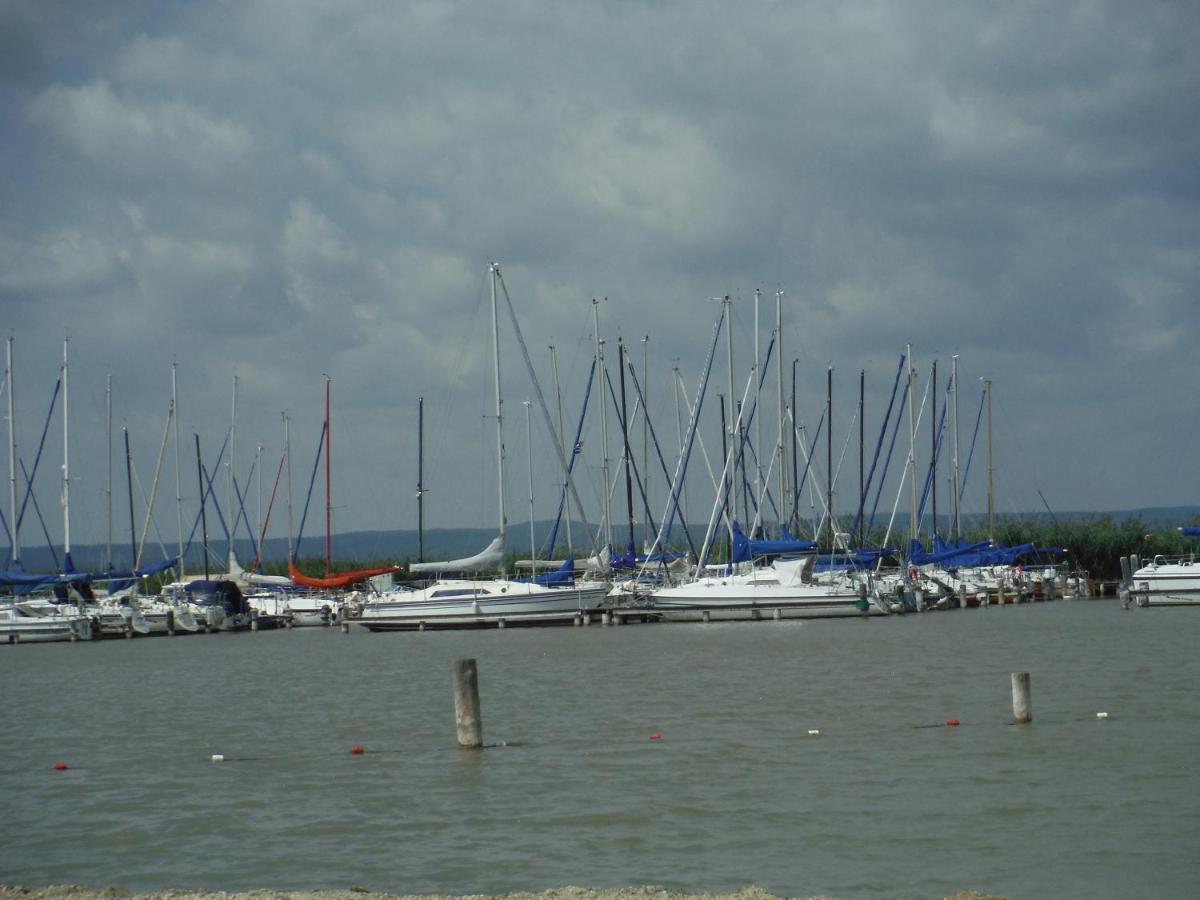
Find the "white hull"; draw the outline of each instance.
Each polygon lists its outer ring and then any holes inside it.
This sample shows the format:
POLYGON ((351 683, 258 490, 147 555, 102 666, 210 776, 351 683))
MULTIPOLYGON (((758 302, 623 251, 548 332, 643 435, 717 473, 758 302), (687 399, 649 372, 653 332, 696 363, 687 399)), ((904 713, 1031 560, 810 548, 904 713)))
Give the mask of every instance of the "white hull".
POLYGON ((1193 560, 1185 560, 1170 562, 1157 560, 1133 572, 1131 594, 1137 606, 1200 606, 1200 562, 1193 560))
POLYGON ((609 586, 603 584, 576 588, 553 588, 532 584, 500 580, 480 581, 455 580, 438 582, 418 591, 384 593, 366 602, 355 621, 371 630, 391 630, 430 627, 481 627, 493 624, 532 624, 553 619, 569 621, 574 615, 603 607, 609 586))
POLYGON ((793 618, 812 618, 887 614, 885 609, 868 597, 860 597, 857 586, 844 579, 829 583, 813 580, 811 572, 813 563, 811 557, 799 560, 778 560, 766 567, 745 569, 729 574, 711 575, 683 585, 659 589, 650 594, 650 607, 662 613, 664 619, 675 621, 704 621, 728 619, 793 618))
POLYGON ((69 641, 92 639, 92 623, 88 618, 81 615, 46 612, 19 603, 0 606, 0 642, 11 643, 69 641))

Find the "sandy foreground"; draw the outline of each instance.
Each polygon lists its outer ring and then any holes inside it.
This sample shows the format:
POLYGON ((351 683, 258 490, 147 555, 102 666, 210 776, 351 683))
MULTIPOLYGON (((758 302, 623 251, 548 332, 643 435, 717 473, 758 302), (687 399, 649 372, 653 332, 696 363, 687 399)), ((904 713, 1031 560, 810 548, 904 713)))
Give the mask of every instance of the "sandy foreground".
MULTIPOLYGON (((515 893, 499 895, 400 895, 353 887, 348 890, 292 891, 257 890, 246 892, 223 892, 176 890, 152 893, 139 893, 113 889, 102 889, 79 885, 56 885, 44 887, 13 885, 0 885, 0 900, 781 900, 776 895, 754 887, 747 887, 731 893, 686 894, 652 886, 623 888, 618 890, 601 890, 567 887, 536 893, 515 893)), ((1001 897, 970 891, 955 893, 947 900, 1007 900, 1001 897)), ((810 900, 829 900, 815 897, 810 900)))

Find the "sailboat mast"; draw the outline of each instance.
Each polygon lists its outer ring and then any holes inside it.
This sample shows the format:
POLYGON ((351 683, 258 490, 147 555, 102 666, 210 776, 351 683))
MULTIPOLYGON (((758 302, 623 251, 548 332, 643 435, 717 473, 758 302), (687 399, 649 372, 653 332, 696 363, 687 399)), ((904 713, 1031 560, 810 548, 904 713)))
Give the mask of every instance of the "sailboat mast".
POLYGON ((331 577, 331 517, 332 513, 331 488, 331 424, 330 420, 331 404, 331 379, 326 375, 325 394, 326 405, 325 425, 326 429, 325 442, 325 463, 326 499, 326 541, 325 578, 331 577))
POLYGON ((499 334, 496 283, 500 273, 499 265, 493 262, 490 267, 491 279, 491 303, 493 336, 495 411, 497 442, 497 457, 499 520, 499 534, 502 551, 500 573, 503 578, 507 573, 506 562, 503 555, 505 545, 507 518, 505 478, 505 451, 503 426, 499 334))
POLYGON ((12 549, 13 568, 19 568, 20 558, 20 548, 19 521, 17 505, 16 474, 16 448, 17 444, 14 409, 14 400, 13 339, 10 335, 7 341, 6 365, 8 390, 7 405, 9 428, 9 494, 11 517, 12 549))
POLYGON ((859 533, 857 537, 857 543, 860 548, 865 546, 865 524, 864 520, 865 502, 865 369, 861 369, 860 374, 860 390, 858 414, 859 424, 859 501, 857 518, 859 525, 859 533))
POLYGON ((535 513, 534 500, 534 488, 532 446, 531 401, 525 400, 523 404, 525 411, 527 438, 528 482, 529 517, 530 556, 532 574, 536 575, 537 545, 536 547, 534 517, 535 513))
POLYGON ((779 485, 780 525, 786 517, 785 508, 785 499, 787 495, 787 481, 784 437, 785 421, 785 403, 781 311, 783 291, 776 291, 776 319, 775 326, 777 385, 778 430, 776 451, 779 467, 779 485))
POLYGON ((960 479, 959 464, 959 436, 958 413, 958 385, 957 366, 958 354, 952 356, 952 389, 953 405, 952 409, 953 417, 953 435, 954 439, 953 454, 953 494, 954 536, 956 540, 961 539, 961 528, 959 512, 960 479))
POLYGON ((70 496, 69 455, 68 348, 69 339, 64 338, 63 349, 62 379, 63 385, 63 439, 62 494, 64 525, 64 570, 69 572, 73 565, 70 556, 71 545, 70 536, 70 496))
POLYGON ((634 535, 635 521, 633 506, 632 473, 632 463, 629 439, 629 426, 626 396, 625 367, 625 353, 623 341, 619 338, 618 345, 619 374, 622 430, 623 440, 623 458, 626 492, 628 532, 628 550, 635 550, 635 539, 634 535))
POLYGON ((208 541, 206 510, 206 497, 199 434, 195 433, 195 443, 198 479, 200 492, 202 535, 203 548, 202 552, 204 575, 205 580, 209 580, 208 541))
MULTIPOLYGON (((762 494, 762 469, 761 464, 762 442, 761 437, 762 409, 761 400, 763 378, 756 377, 755 384, 755 395, 754 418, 755 439, 753 456, 755 464, 754 495, 756 505, 761 502, 762 494)), ((755 372, 757 373, 761 364, 760 347, 760 312, 761 290, 756 287, 754 305, 754 346, 755 372)), ((749 507, 746 513, 749 517, 749 507)))
POLYGON ((128 497, 131 547, 131 569, 137 567, 137 550, 136 527, 134 509, 134 499, 132 479, 132 460, 127 426, 123 426, 123 433, 127 474, 128 497))
POLYGON ((910 482, 910 541, 917 539, 918 526, 917 515, 916 456, 915 394, 916 380, 916 370, 912 362, 911 344, 908 344, 906 352, 909 363, 908 380, 908 391, 909 397, 908 406, 910 438, 910 450, 908 464, 908 475, 910 482))
POLYGON ((290 456, 290 422, 287 413, 283 411, 282 415, 285 437, 285 457, 287 473, 287 503, 288 521, 287 554, 289 564, 293 562, 293 508, 292 485, 292 476, 290 456))
POLYGON ((424 428, 423 397, 418 397, 418 468, 417 479, 418 531, 418 562, 424 562, 423 539, 424 526, 423 497, 424 492, 423 481, 423 432, 424 428))
POLYGON ((106 442, 107 446, 106 461, 106 484, 105 489, 107 504, 106 554, 106 568, 112 569, 112 432, 112 378, 111 373, 106 373, 106 442))
MULTIPOLYGON (((174 419, 176 510, 177 517, 178 551, 177 571, 180 579, 184 578, 184 547, 182 509, 180 454, 180 442, 176 382, 176 365, 173 361, 171 369, 171 408, 174 419)), ((109 492, 111 496, 111 472, 109 492)), ((111 398, 110 400, 110 421, 111 419, 111 398)), ((111 511, 110 513, 110 534, 111 532, 111 511)))
POLYGON ((987 404, 987 505, 988 527, 988 539, 994 544, 995 539, 994 528, 993 473, 992 434, 992 383, 990 379, 985 379, 985 385, 987 404))
POLYGON ((600 336, 598 314, 599 301, 593 298, 593 317, 597 372, 601 386, 597 395, 600 409, 602 451, 601 469, 602 477, 605 545, 610 551, 613 543, 611 521, 611 503, 609 481, 609 464, 608 447, 606 373, 604 361, 604 341, 600 336))
POLYGON ((937 363, 936 358, 932 363, 930 390, 931 406, 931 448, 930 471, 932 518, 931 535, 936 537, 938 533, 937 494, 937 441, 938 435, 937 412, 937 363))
MULTIPOLYGON (((731 296, 725 295, 722 300, 725 319, 727 370, 729 409, 729 423, 723 422, 722 430, 725 449, 724 457, 726 461, 736 452, 736 435, 733 430, 734 402, 733 359, 732 341, 731 296)), ((737 492, 733 488, 733 471, 727 471, 724 476, 726 483, 727 508, 731 510, 729 536, 731 548, 733 539, 732 520, 738 519, 737 500, 737 492)))
POLYGON ((833 477, 832 454, 833 417, 832 400, 832 386, 833 366, 828 366, 827 371, 827 425, 826 432, 827 440, 826 509, 829 520, 830 536, 830 548, 836 547, 836 530, 833 511, 833 477))
POLYGON ((650 390, 648 378, 648 347, 650 339, 650 335, 645 335, 642 340, 643 350, 643 366, 641 400, 642 406, 642 428, 643 446, 641 475, 642 485, 646 506, 646 512, 644 528, 643 546, 648 547, 653 539, 651 526, 650 505, 651 494, 648 449, 648 434, 649 430, 648 401, 650 390))
MULTIPOLYGON (((559 368, 556 348, 551 344, 549 347, 552 363, 556 400, 558 427, 560 442, 565 440, 565 433, 559 368)), ((568 480, 564 487, 567 546, 568 555, 573 555, 571 491, 569 483, 570 477, 569 470, 563 476, 568 480)), ((576 452, 572 447, 572 453, 576 452)), ((552 552, 554 548, 549 548, 552 552)))
POLYGON ((238 376, 235 372, 233 376, 231 410, 230 439, 230 454, 228 462, 228 526, 227 571, 232 573, 234 569, 235 554, 234 543, 238 515, 236 502, 235 481, 235 473, 236 445, 235 441, 238 376))

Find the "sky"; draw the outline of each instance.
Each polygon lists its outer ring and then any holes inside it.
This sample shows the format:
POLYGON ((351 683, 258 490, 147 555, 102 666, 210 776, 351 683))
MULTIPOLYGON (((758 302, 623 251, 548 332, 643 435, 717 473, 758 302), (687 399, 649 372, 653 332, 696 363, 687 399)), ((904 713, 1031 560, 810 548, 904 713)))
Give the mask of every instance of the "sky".
MULTIPOLYGON (((269 536, 286 535, 285 480, 269 502, 290 425, 294 533, 313 472, 317 479, 303 534, 324 534, 324 467, 314 470, 330 381, 333 531, 416 528, 419 433, 426 527, 491 527, 498 519, 489 263, 496 261, 553 418, 560 395, 568 432, 579 417, 598 325, 616 391, 618 341, 626 344, 672 472, 688 402, 694 402, 718 316, 730 296, 732 353, 721 334, 698 431, 711 465, 721 467, 719 393, 740 395, 780 316, 782 350, 768 362, 756 441, 765 471, 778 436, 777 361, 783 359, 786 400, 796 372, 795 422, 811 442, 825 409, 827 371, 832 367, 836 510, 857 504, 859 372, 865 372, 868 465, 902 354, 911 345, 919 405, 937 360, 939 408, 957 356, 963 512, 986 508, 982 435, 962 477, 985 379, 992 381, 994 500, 997 511, 1104 510, 1199 503, 1197 345, 1200 329, 1200 7, 1190 3, 756 3, 154 2, 0 1, 0 330, 11 342, 17 456, 31 467, 69 341, 67 439, 59 399, 33 485, 46 528, 26 517, 21 542, 63 541, 62 462, 67 445, 72 542, 130 534, 124 436, 130 438, 136 530, 175 540, 177 489, 188 523, 198 510, 195 439, 225 507, 229 464, 220 452, 233 422, 233 465, 256 531, 270 506, 269 536), (173 365, 177 384, 180 488, 173 430, 166 434, 173 365)), ((552 517, 562 478, 501 294, 501 356, 508 520, 528 521, 531 464, 535 517, 552 517)), ((576 479, 590 524, 603 518, 601 417, 591 407, 576 479)), ((909 497, 899 479, 910 447, 905 419, 878 509, 907 521, 909 497)), ((689 520, 707 521, 713 493, 698 445, 688 470, 689 520)), ((916 468, 930 464, 928 400, 917 431, 916 468)), ((621 439, 613 406, 608 409, 610 477, 618 473, 621 439)), ((653 465, 649 493, 656 522, 665 504, 667 478, 653 465)), ((949 437, 938 463, 944 512, 952 476, 949 437)), ((814 477, 825 480, 824 435, 818 435, 814 477)), ((624 485, 618 480, 611 513, 624 524, 624 485)), ((638 416, 630 440, 637 458, 646 444, 638 416)))

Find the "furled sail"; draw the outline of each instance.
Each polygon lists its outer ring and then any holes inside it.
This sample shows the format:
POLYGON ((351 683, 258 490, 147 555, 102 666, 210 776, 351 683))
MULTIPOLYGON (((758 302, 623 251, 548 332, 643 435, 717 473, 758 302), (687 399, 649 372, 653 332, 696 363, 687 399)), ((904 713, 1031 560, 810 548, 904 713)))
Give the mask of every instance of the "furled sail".
POLYGON ((468 572, 495 571, 499 569, 503 558, 503 542, 501 537, 497 535, 484 550, 473 556, 458 559, 434 562, 418 562, 409 565, 409 572, 413 574, 421 573, 468 572))

